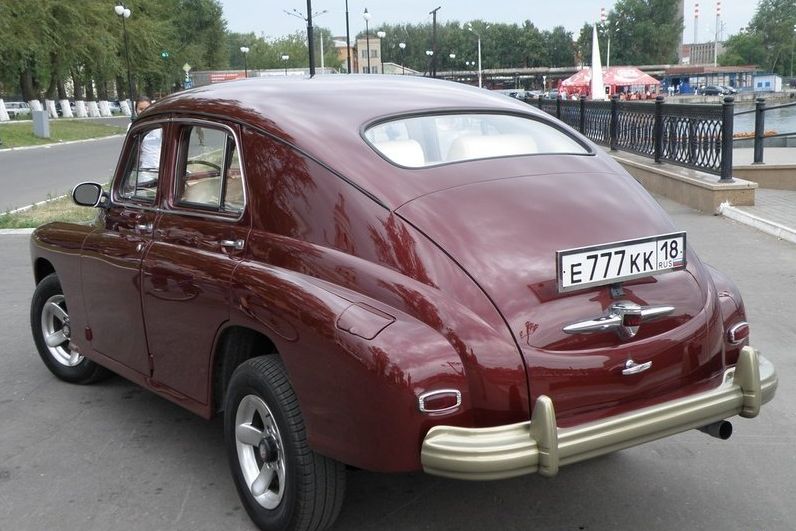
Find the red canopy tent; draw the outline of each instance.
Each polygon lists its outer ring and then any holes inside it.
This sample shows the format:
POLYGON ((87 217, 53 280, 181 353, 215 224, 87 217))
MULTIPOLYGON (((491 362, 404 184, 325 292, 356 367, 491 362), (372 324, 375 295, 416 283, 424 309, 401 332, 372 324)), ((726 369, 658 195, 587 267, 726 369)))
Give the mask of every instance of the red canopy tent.
MULTIPOLYGON (((637 93, 642 100, 648 93, 657 94, 661 82, 635 67, 619 66, 617 67, 603 68, 603 81, 605 86, 609 88, 609 94, 622 93, 630 94, 637 93)), ((591 67, 586 67, 560 83, 559 89, 565 91, 568 95, 577 94, 590 95, 591 67)))

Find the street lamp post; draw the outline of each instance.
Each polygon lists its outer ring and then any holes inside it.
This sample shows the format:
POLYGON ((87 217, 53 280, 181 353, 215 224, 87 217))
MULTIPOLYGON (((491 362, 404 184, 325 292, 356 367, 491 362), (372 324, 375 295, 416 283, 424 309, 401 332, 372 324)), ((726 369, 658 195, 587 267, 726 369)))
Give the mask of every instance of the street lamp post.
POLYGON ((434 52, 433 50, 426 50, 425 52, 428 58, 428 67, 429 75, 432 75, 431 68, 434 52))
POLYGON ((383 54, 382 41, 386 36, 386 32, 382 31, 378 31, 377 34, 378 39, 379 37, 379 54, 381 66, 381 73, 384 74, 384 67, 383 54))
POLYGON ((245 77, 248 78, 247 59, 247 55, 250 50, 250 48, 245 46, 241 46, 243 47, 240 47, 240 51, 242 52, 244 60, 244 65, 245 77))
POLYGON ((402 75, 406 74, 405 73, 405 60, 404 55, 405 53, 406 43, 400 41, 398 45, 401 51, 401 57, 402 75))
POLYGON ((282 54, 281 57, 284 63, 284 66, 285 76, 287 76, 287 62, 289 59, 289 55, 285 54, 282 54))
POLYGON ((790 73, 790 77, 793 78, 794 53, 794 43, 796 40, 796 24, 794 24, 793 28, 794 32, 792 38, 792 49, 791 58, 790 73))
POLYGON ((346 18, 346 38, 347 56, 347 60, 348 74, 352 74, 352 70, 351 47, 350 45, 351 41, 350 37, 349 18, 349 13, 348 0, 346 0, 345 3, 346 12, 345 10, 346 18))
POLYGON ((367 73, 370 74, 371 72, 370 56, 369 37, 369 21, 371 17, 366 7, 363 13, 363 17, 365 21, 366 27, 366 43, 367 65, 367 73))
POLYGON ((473 33, 477 36, 478 46, 478 84, 479 88, 482 88, 482 65, 481 42, 481 35, 473 29, 472 23, 468 23, 467 29, 473 33))
POLYGON ((454 61, 456 57, 456 54, 454 53, 449 53, 449 59, 451 60, 450 64, 451 70, 454 70, 454 61))
POLYGON ((131 10, 120 3, 114 7, 115 14, 121 18, 125 47, 125 52, 127 68, 127 72, 129 95, 131 103, 131 120, 136 119, 135 102, 135 96, 133 92, 133 87, 131 75, 131 70, 129 52, 128 36, 127 34, 125 20, 131 16, 131 10))

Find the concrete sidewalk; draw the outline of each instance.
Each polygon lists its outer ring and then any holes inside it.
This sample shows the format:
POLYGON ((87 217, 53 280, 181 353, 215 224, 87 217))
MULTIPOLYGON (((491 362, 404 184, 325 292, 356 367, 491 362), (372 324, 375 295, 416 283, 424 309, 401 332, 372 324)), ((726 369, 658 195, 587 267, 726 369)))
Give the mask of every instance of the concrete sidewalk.
POLYGON ((722 205, 720 213, 724 216, 790 242, 796 243, 796 191, 758 188, 756 192, 755 206, 742 206, 722 205))

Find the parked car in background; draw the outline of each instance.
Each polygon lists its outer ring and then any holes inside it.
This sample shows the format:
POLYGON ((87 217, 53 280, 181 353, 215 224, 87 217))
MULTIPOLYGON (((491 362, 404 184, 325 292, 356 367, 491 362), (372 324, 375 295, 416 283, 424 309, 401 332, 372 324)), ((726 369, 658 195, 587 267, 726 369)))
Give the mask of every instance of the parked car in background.
POLYGON ((727 95, 733 95, 737 93, 738 92, 736 88, 725 85, 720 85, 721 88, 724 89, 724 94, 727 95))
POLYGON ((723 95, 729 94, 728 90, 724 87, 719 85, 710 85, 703 87, 699 88, 697 93, 700 95, 712 96, 723 95))
POLYGON ((122 110, 121 109, 120 103, 117 99, 116 101, 110 101, 108 102, 110 110, 112 114, 121 114, 122 110))
POLYGON ((322 76, 311 79, 233 81, 169 95, 148 108, 130 127, 108 193, 99 184, 82 183, 73 190, 74 202, 99 209, 93 224, 51 223, 38 228, 30 239, 35 288, 30 314, 33 337, 43 362, 55 376, 69 382, 91 383, 113 371, 207 419, 223 412, 226 453, 242 504, 260 529, 322 530, 332 524, 341 508, 347 466, 379 472, 418 472, 464 480, 494 480, 534 473, 552 477, 565 465, 696 428, 725 440, 731 434, 730 416, 754 417, 775 394, 777 378, 773 365, 751 347, 743 300, 734 283, 702 262, 662 208, 608 153, 571 128, 528 104, 457 83, 405 76, 322 76))
POLYGON ((7 111, 11 119, 17 119, 29 117, 31 112, 30 106, 27 102, 17 101, 8 101, 4 103, 7 111))

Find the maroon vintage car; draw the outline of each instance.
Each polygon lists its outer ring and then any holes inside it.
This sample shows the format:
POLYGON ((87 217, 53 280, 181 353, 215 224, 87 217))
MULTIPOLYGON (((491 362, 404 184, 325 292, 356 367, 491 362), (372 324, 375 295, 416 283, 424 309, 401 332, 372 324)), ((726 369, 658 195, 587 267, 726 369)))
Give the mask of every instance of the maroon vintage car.
POLYGON ((536 472, 551 477, 564 465, 697 427, 724 439, 731 433, 728 416, 754 417, 776 391, 775 368, 751 347, 742 298, 730 280, 698 259, 656 201, 607 154, 576 132, 523 103, 455 83, 388 76, 329 76, 306 80, 244 80, 179 93, 154 104, 130 128, 109 192, 92 183, 78 184, 72 195, 78 204, 99 207, 93 225, 55 223, 38 228, 30 241, 36 286, 31 315, 34 339, 45 365, 61 380, 87 384, 113 371, 206 418, 223 411, 227 449, 234 480, 247 511, 262 529, 320 529, 332 524, 341 507, 347 465, 380 472, 416 471, 462 479, 498 479, 536 472))

